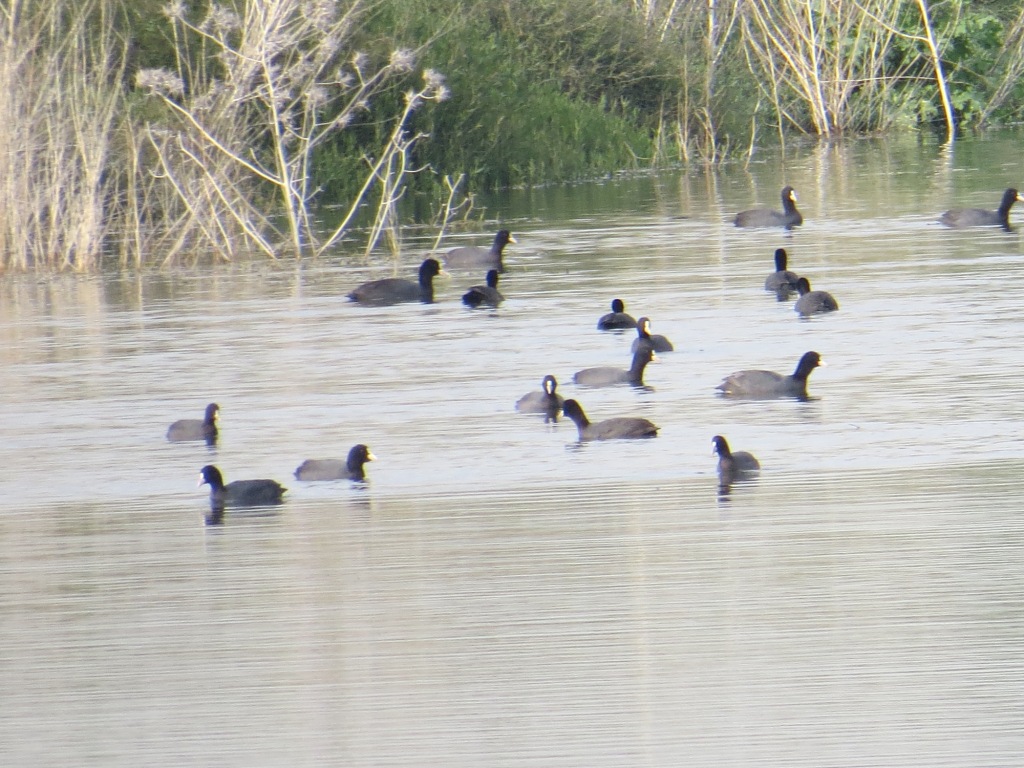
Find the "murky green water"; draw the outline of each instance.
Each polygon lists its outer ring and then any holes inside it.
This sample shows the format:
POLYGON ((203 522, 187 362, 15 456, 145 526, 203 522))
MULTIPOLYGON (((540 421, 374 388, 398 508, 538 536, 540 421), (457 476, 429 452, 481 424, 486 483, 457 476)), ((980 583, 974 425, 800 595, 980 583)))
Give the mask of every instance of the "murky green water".
MULTIPOLYGON (((515 232, 499 310, 468 311, 457 299, 483 275, 459 273, 438 285, 438 303, 365 310, 342 298, 357 282, 390 273, 391 264, 266 265, 104 278, 6 276, 0 284, 0 490, 6 502, 0 517, 0 763, 5 765, 756 766, 1018 766, 1024 753, 1024 635, 1020 313, 1024 300, 1022 236, 994 230, 948 231, 933 222, 939 212, 958 203, 994 208, 1004 186, 1024 184, 1018 136, 963 141, 953 152, 905 138, 799 150, 713 175, 673 175, 507 194, 491 208, 515 232), (656 440, 576 445, 573 425, 515 413, 513 403, 549 373, 596 418, 640 414, 662 427, 656 440), (575 389, 570 374, 589 365, 627 364, 633 333, 598 333, 593 326, 615 296, 676 343, 645 375, 650 389, 575 389), (194 481, 204 463, 218 463, 229 479, 272 476, 290 487, 287 504, 268 512, 230 513, 222 527, 205 526, 206 496, 194 481), (811 348, 830 363, 810 376, 811 401, 728 402, 713 393, 722 376, 745 366, 787 371, 811 348), (840 300, 839 313, 804 320, 760 289, 776 246, 788 249, 792 268, 840 300), (341 457, 358 441, 376 453, 368 485, 297 483, 290 473, 306 457, 341 457), (734 229, 729 215, 754 204, 775 205, 784 180, 797 188, 806 225, 793 233, 734 229), (762 460, 761 477, 721 490, 709 441, 719 433, 762 460), (221 403, 221 440, 215 449, 163 440, 168 423, 221 403)), ((413 274, 425 247, 411 238, 398 272, 413 274)))

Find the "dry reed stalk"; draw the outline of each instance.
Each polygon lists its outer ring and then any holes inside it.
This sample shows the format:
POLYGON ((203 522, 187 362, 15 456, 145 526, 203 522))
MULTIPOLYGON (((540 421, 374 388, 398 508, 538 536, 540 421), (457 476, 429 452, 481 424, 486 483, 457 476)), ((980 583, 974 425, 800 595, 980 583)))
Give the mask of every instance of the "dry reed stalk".
MULTIPOLYGON (((948 86, 942 66, 941 43, 940 35, 935 34, 930 17, 930 10, 925 0, 916 0, 918 11, 925 34, 921 35, 909 33, 897 27, 895 17, 888 17, 878 13, 877 7, 858 6, 865 16, 873 21, 891 35, 923 44, 929 50, 929 64, 932 68, 939 93, 947 129, 947 142, 951 142, 955 139, 956 128, 955 117, 952 107, 948 86)), ((954 18, 947 27, 951 28, 956 25, 958 18, 954 18)), ((959 16, 960 5, 954 6, 959 16)), ((898 8, 900 4, 892 4, 898 8)))
MULTIPOLYGON (((633 0, 633 8, 643 19, 645 25, 649 28, 656 29, 660 40, 663 42, 677 22, 677 13, 680 9, 681 0, 670 0, 667 4, 667 8, 661 7, 656 0, 633 0)), ((716 0, 704 0, 710 6, 715 5, 716 0)))
POLYGON ((769 81, 770 87, 762 86, 775 105, 781 123, 786 114, 784 103, 790 95, 797 97, 806 106, 814 133, 826 136, 855 126, 868 114, 881 114, 879 103, 890 75, 885 76, 886 55, 895 32, 895 23, 900 4, 879 0, 861 3, 844 0, 825 0, 814 4, 801 0, 749 0, 744 6, 742 21, 743 38, 752 72, 758 82, 769 81))
POLYGON ((379 233, 380 223, 387 220, 394 210, 399 198, 394 191, 401 186, 401 180, 408 171, 408 154, 414 143, 426 137, 422 134, 406 138, 406 123, 410 115, 426 101, 441 101, 448 96, 440 74, 429 70, 424 73, 425 84, 420 90, 406 92, 404 110, 395 121, 393 129, 380 156, 376 161, 367 159, 370 170, 364 183, 347 213, 335 229, 316 249, 316 255, 320 255, 343 237, 373 186, 378 185, 382 189, 376 210, 373 231, 379 233), (400 161, 396 167, 395 162, 397 157, 400 161))
MULTIPOLYGON (((719 96, 717 82, 723 58, 727 55, 739 20, 742 3, 733 1, 705 0, 674 1, 660 8, 648 0, 637 4, 649 22, 656 15, 660 17, 658 24, 659 37, 663 42, 671 31, 678 35, 684 47, 680 63, 682 86, 676 107, 676 119, 671 131, 679 158, 688 163, 695 154, 704 162, 717 163, 729 153, 723 146, 717 119, 719 96)), ((662 146, 669 131, 659 126, 657 132, 659 138, 652 164, 666 154, 662 146)))
POLYGON ((4 179, 6 203, 0 215, 0 263, 4 269, 44 269, 85 271, 95 269, 104 257, 113 225, 108 211, 118 198, 115 175, 108 170, 122 105, 119 83, 124 71, 124 43, 116 38, 107 15, 112 5, 101 1, 73 2, 66 0, 44 3, 12 0, 0 12, 0 174, 4 179))
POLYGON ((161 175, 177 195, 177 209, 186 211, 191 238, 178 240, 175 247, 212 248, 224 258, 235 258, 241 245, 275 259, 283 249, 298 257, 320 255, 342 238, 374 187, 380 192, 368 247, 374 247, 386 231, 394 244, 395 208, 402 195, 406 175, 420 170, 408 168, 408 151, 422 136, 406 137, 405 124, 410 114, 428 101, 441 101, 448 93, 439 74, 427 71, 423 88, 408 92, 403 110, 393 119, 395 126, 340 226, 322 238, 316 229, 312 207, 319 192, 312 179, 313 151, 356 120, 392 78, 410 73, 416 59, 412 51, 396 50, 387 63, 373 67, 364 55, 346 50, 354 27, 364 9, 361 0, 339 3, 326 0, 270 0, 246 4, 243 16, 215 6, 201 23, 190 20, 181 4, 168 9, 180 55, 178 73, 143 71, 139 81, 163 102, 173 119, 161 127, 160 136, 151 132, 151 146, 160 158, 161 175), (190 39, 202 46, 203 56, 185 56, 190 39), (177 136, 172 143, 161 138, 163 131, 177 136), (268 204, 275 217, 264 214, 261 207, 268 204), (177 84, 189 82, 189 94, 177 84))
POLYGON ((942 59, 930 19, 929 9, 925 0, 917 0, 917 4, 925 31, 925 35, 923 39, 927 46, 929 51, 947 127, 947 141, 952 142, 955 137, 956 125, 948 88, 942 66, 942 59))
POLYGON ((431 251, 437 251, 449 225, 456 216, 467 217, 473 208, 474 201, 472 196, 464 196, 456 203, 459 192, 466 178, 466 174, 462 173, 453 181, 450 175, 444 176, 443 180, 448 191, 447 199, 440 207, 438 214, 434 217, 434 222, 437 227, 437 233, 431 251))
POLYGON ((984 107, 979 120, 982 125, 986 124, 994 111, 1002 107, 1012 95, 1020 80, 1024 75, 1024 8, 1007 31, 993 70, 1000 73, 999 84, 984 107))

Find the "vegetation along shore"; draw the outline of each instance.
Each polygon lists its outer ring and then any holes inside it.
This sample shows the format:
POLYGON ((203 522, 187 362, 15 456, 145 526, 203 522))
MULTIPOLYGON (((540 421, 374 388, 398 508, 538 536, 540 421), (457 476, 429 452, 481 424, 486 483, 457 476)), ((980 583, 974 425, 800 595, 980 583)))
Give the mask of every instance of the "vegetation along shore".
POLYGON ((346 240, 366 250, 396 245, 403 199, 412 191, 432 202, 416 215, 439 230, 473 214, 473 195, 480 190, 587 178, 622 170, 743 160, 759 146, 799 135, 828 137, 901 130, 938 130, 951 139, 959 132, 1024 118, 1024 12, 1014 0, 984 2, 745 0, 664 0, 149 0, 13 0, 0 11, 0 160, 6 195, 0 214, 0 271, 91 271, 110 265, 145 267, 245 258, 316 258, 346 240), (340 213, 327 228, 318 212, 327 204, 340 213))

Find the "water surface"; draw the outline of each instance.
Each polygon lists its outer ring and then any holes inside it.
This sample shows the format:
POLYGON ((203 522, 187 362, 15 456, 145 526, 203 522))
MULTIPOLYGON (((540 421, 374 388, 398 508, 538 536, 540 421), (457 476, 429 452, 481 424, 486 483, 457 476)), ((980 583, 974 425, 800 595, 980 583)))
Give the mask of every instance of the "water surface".
MULTIPOLYGON (((1004 186, 1024 184, 1016 136, 962 142, 951 153, 925 141, 865 141, 766 155, 747 167, 508 193, 489 205, 520 241, 509 248, 500 309, 467 311, 457 298, 484 275, 460 272, 438 285, 438 303, 370 309, 350 304, 342 296, 363 279, 414 272, 429 245, 410 235, 400 262, 335 257, 316 264, 245 265, 144 275, 8 276, 0 283, 0 407, 3 413, 0 536, 1 762, 6 765, 560 765, 1017 766, 1024 751, 1024 657, 1021 396, 1018 318, 1023 298, 1021 235, 994 230, 948 231, 933 220, 953 204, 995 207, 1004 186), (515 413, 511 405, 551 372, 594 418, 641 414, 662 427, 655 440, 576 444, 574 426, 515 413), (598 333, 595 323, 616 296, 676 343, 647 373, 648 388, 576 389, 570 374, 589 365, 628 364, 632 333, 598 333), (200 465, 213 462, 231 479, 272 476, 291 488, 278 509, 229 514, 222 527, 205 526, 206 495, 194 485, 200 465), (730 402, 713 394, 723 375, 747 366, 789 372, 810 348, 830 363, 810 376, 810 401, 730 402), (777 246, 788 249, 792 268, 838 298, 840 312, 803 320, 760 288, 777 246), (297 483, 290 473, 306 457, 342 457, 354 442, 367 442, 376 455, 367 485, 297 483), (793 232, 732 228, 730 214, 755 204, 776 206, 782 182, 797 188, 806 225, 793 232), (709 441, 717 433, 761 458, 759 479, 720 489, 709 441), (199 416, 210 400, 222 404, 220 444, 168 444, 162 436, 173 419, 199 416)), ((490 241, 496 221, 450 238, 447 245, 490 241)))

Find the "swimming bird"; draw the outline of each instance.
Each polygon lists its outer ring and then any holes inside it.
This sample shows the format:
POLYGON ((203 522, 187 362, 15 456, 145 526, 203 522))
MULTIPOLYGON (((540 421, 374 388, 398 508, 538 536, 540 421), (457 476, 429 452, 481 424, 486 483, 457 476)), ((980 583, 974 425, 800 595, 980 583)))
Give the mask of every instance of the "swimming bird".
POLYGON ((734 223, 736 227, 765 227, 780 226, 790 229, 803 223, 803 217, 796 207, 797 197, 795 191, 791 186, 787 185, 781 189, 782 212, 761 208, 742 211, 735 216, 734 223))
POLYGON ((477 285, 470 287, 462 297, 462 302, 469 307, 475 308, 483 304, 495 307, 503 301, 504 297, 497 289, 499 273, 497 269, 490 269, 486 275, 486 285, 477 285))
POLYGON ((765 370, 742 370, 727 376, 717 388, 724 396, 757 399, 784 397, 796 397, 800 399, 807 399, 807 380, 810 373, 817 367, 826 365, 817 352, 809 351, 802 356, 793 374, 785 375, 765 370))
POLYGON ((347 295, 350 300, 373 306, 383 306, 406 302, 434 303, 433 278, 443 273, 437 260, 429 258, 422 262, 419 271, 419 277, 417 282, 401 278, 388 278, 366 282, 356 288, 347 295))
POLYGON ((655 437, 659 428, 647 419, 636 417, 616 417, 594 423, 590 422, 579 403, 574 399, 567 399, 563 405, 563 413, 576 424, 580 441, 596 440, 646 438, 655 437))
POLYGON ((776 293, 780 300, 784 300, 789 293, 797 291, 798 274, 788 270, 788 254, 784 248, 779 248, 775 250, 774 258, 776 270, 765 278, 764 289, 776 293))
POLYGON ((761 468, 759 462, 751 453, 744 451, 732 452, 726 438, 717 434, 712 440, 713 451, 718 455, 717 471, 723 480, 729 482, 739 476, 755 472, 761 468))
POLYGON ((643 386, 643 377, 645 368, 652 360, 656 359, 651 345, 644 342, 633 355, 630 368, 624 369, 608 366, 593 367, 580 370, 574 374, 573 381, 580 386, 599 387, 621 384, 630 384, 634 386, 643 386))
POLYGON ((199 485, 210 484, 210 494, 211 508, 221 508, 228 506, 257 506, 278 504, 282 502, 282 495, 288 490, 275 481, 267 479, 239 480, 225 485, 220 471, 215 465, 205 465, 200 472, 199 485))
POLYGON ((170 441, 174 442, 185 441, 204 440, 209 444, 215 443, 218 436, 218 429, 217 422, 219 407, 218 403, 210 403, 206 406, 204 419, 181 419, 174 422, 169 426, 166 437, 170 441))
POLYGON ((978 226, 1000 226, 1007 230, 1011 230, 1009 222, 1009 212, 1015 202, 1024 200, 1015 188, 1007 188, 1004 193, 1000 205, 996 211, 976 208, 959 208, 947 210, 940 216, 939 220, 942 224, 954 228, 964 228, 978 226))
POLYGON ((839 305, 835 298, 828 292, 819 290, 812 290, 809 281, 806 277, 800 277, 798 281, 798 291, 800 295, 794 306, 795 311, 804 317, 812 314, 829 312, 839 310, 839 305))
POLYGON ((346 460, 324 459, 306 459, 294 472, 295 478, 301 481, 320 481, 346 479, 363 482, 366 478, 364 467, 365 463, 376 460, 375 456, 365 444, 357 444, 350 449, 346 460))
POLYGON ((637 324, 637 320, 625 312, 625 307, 624 302, 620 299, 616 298, 611 303, 611 312, 600 317, 597 326, 598 330, 609 330, 635 328, 637 324))
POLYGON ((488 248, 480 246, 465 246, 454 248, 448 251, 444 258, 446 266, 450 268, 481 268, 496 269, 500 272, 504 272, 503 253, 506 245, 517 243, 508 229, 501 229, 496 234, 492 245, 488 248))
POLYGON ((651 320, 646 317, 642 317, 637 320, 637 326, 638 336, 633 342, 631 348, 631 352, 635 353, 639 350, 641 343, 648 343, 656 353, 660 353, 674 351, 674 347, 671 342, 663 335, 650 333, 651 320))
POLYGON ((556 393, 557 381, 553 375, 546 375, 542 380, 542 391, 532 391, 518 399, 515 405, 516 410, 523 413, 541 413, 545 415, 546 421, 556 419, 558 414, 563 408, 564 398, 556 393))

